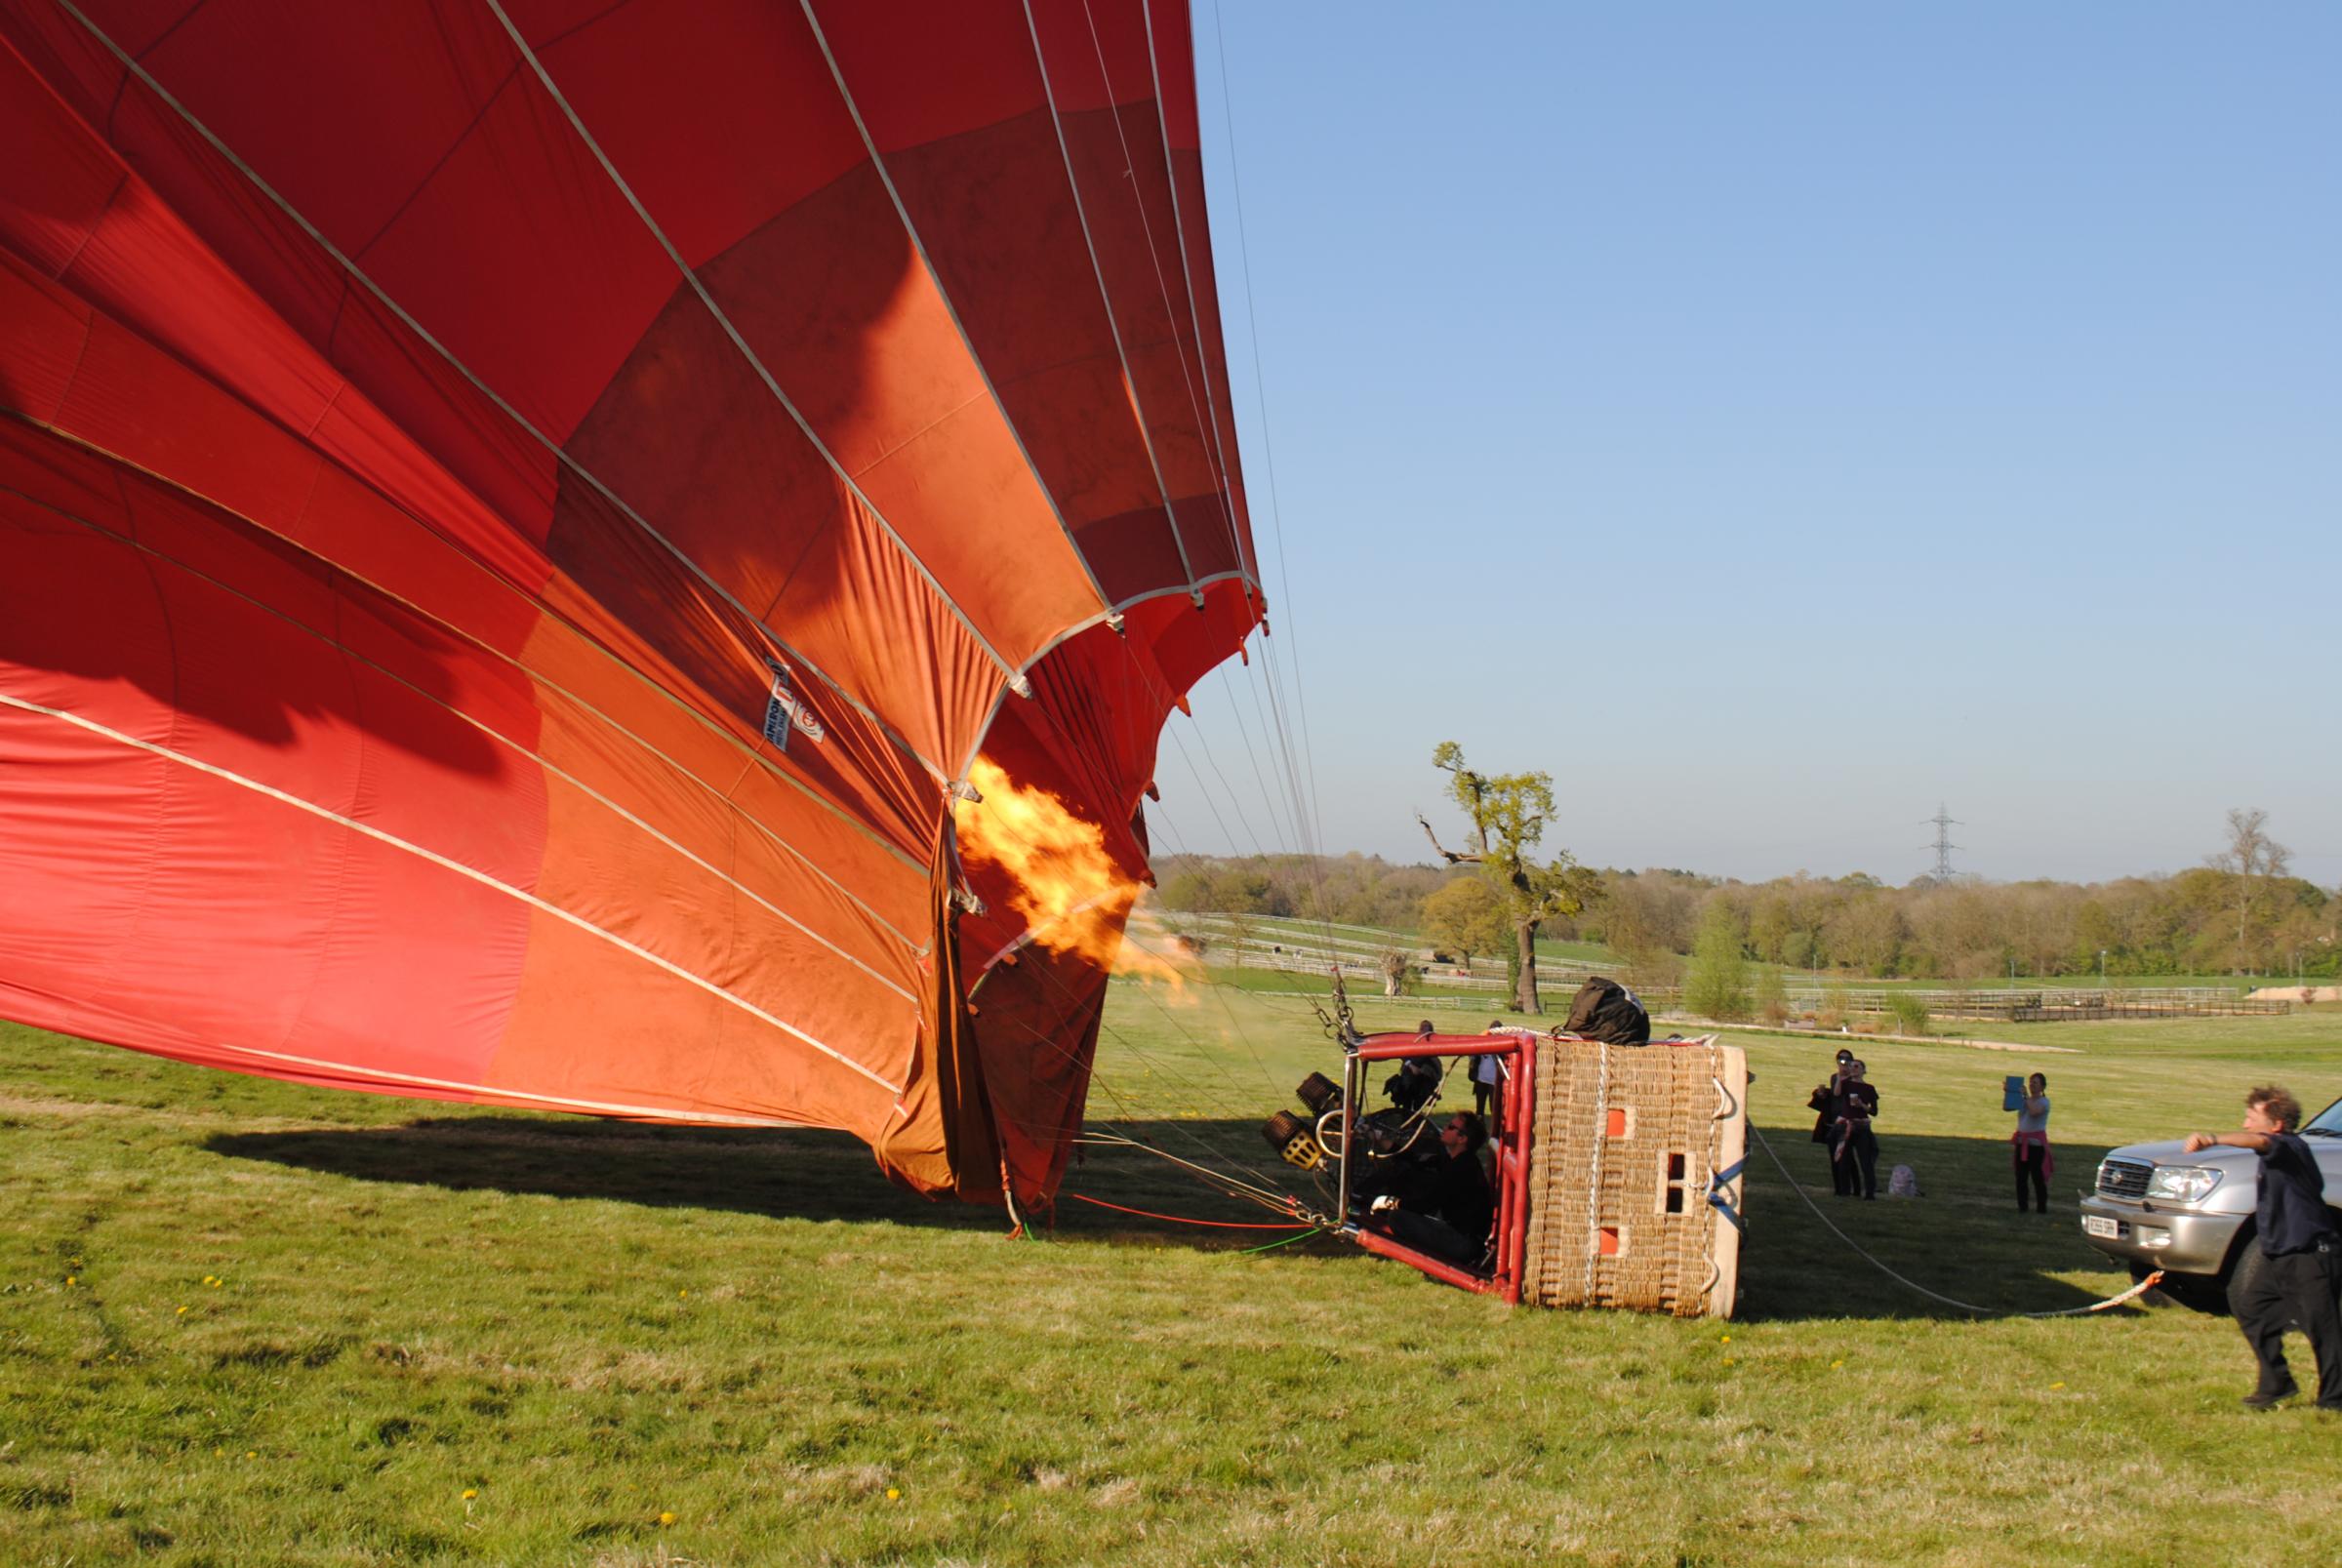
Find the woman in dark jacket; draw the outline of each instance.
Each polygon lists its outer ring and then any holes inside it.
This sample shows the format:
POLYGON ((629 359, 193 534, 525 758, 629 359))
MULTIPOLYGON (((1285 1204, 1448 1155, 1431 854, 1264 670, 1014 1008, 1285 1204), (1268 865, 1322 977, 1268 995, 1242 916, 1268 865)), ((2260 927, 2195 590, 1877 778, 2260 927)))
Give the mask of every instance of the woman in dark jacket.
MULTIPOLYGON (((1811 1137, 1813 1143, 1830 1146, 1833 1141, 1832 1129, 1835 1119, 1835 1103, 1845 1068, 1853 1059, 1850 1051, 1842 1048, 1837 1054, 1835 1068, 1829 1079, 1814 1089, 1809 1097, 1808 1107, 1817 1113, 1811 1137)), ((1834 1158, 1832 1167, 1834 1189, 1842 1194, 1843 1188, 1837 1164, 1834 1158)))

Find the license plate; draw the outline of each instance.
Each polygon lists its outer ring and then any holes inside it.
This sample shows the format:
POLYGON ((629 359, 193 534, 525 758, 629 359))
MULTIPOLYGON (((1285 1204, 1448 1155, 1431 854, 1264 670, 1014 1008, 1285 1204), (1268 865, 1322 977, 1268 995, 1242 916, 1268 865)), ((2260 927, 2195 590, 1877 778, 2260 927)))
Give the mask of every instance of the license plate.
POLYGON ((2121 1224, 2113 1218, 2095 1215, 2084 1215, 2081 1222, 2085 1233, 2092 1236, 2113 1239, 2119 1237, 2121 1224))

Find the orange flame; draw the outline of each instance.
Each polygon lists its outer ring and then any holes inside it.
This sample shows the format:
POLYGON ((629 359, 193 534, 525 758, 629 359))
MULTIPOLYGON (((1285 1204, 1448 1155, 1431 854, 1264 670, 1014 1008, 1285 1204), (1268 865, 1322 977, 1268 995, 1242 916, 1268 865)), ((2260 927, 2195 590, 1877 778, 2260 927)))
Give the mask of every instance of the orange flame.
POLYGON ((1071 812, 1059 797, 1045 790, 1019 785, 991 760, 979 757, 968 777, 984 800, 959 806, 955 819, 962 854, 1000 866, 1014 882, 1009 905, 1026 922, 1031 943, 1057 952, 1072 954, 1104 970, 1184 985, 1184 977, 1176 966, 1125 942, 1122 929, 1142 885, 1121 873, 1105 848, 1103 829, 1071 812))

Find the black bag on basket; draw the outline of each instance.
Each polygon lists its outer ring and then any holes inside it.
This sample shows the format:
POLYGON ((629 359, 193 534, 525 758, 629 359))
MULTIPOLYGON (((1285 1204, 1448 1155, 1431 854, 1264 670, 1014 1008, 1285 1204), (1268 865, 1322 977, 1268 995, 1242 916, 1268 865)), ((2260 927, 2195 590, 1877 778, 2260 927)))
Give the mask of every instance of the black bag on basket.
POLYGON ((1649 1016, 1634 993, 1615 982, 1599 977, 1589 977, 1577 993, 1563 1028, 1564 1032, 1614 1045, 1648 1045, 1651 1035, 1649 1016))

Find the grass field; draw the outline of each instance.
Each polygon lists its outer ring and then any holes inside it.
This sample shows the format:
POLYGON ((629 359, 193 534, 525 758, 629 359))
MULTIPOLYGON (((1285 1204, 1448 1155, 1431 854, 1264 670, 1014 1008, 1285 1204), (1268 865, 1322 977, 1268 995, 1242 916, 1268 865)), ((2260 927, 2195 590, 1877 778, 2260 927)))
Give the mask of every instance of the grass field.
MULTIPOLYGON (((1008 1241, 997 1213, 927 1204, 888 1187, 860 1145, 833 1135, 674 1132, 347 1096, 226 1076, 0 1025, 0 1128, 9 1201, 0 1227, 0 1563, 2105 1563, 2240 1560, 2249 1539, 2329 1540, 2342 1525, 2342 1423, 2299 1408, 2255 1417, 2236 1405, 2251 1368, 2234 1325, 2168 1307, 2048 1321, 1974 1317, 1907 1293, 1835 1243, 1760 1154, 1753 1159, 1741 1322, 1508 1310, 1325 1240, 1244 1254, 1280 1233, 1170 1226, 1067 1200, 1049 1241, 1008 1241)), ((1953 1046, 1869 1044, 1886 1159, 1918 1168, 1924 1201, 1842 1206, 1833 1216, 1893 1266, 1953 1296, 2005 1309, 2071 1307, 2126 1284, 2080 1240, 2070 1199, 2107 1145, 2232 1119, 2243 1087, 2276 1076, 2315 1105, 2342 1090, 2342 1014, 2033 1028, 2017 1037, 2080 1053, 2023 1057, 1953 1046), (1999 1077, 2037 1066, 2051 1076, 2062 1204, 2049 1219, 2013 1212, 1999 1077)), ((1273 1175, 1254 1128, 1331 1050, 1304 1004, 1213 988, 1182 1008, 1118 985, 1093 1109, 1099 1125, 1273 1175)), ((1800 1182, 1823 1175, 1801 1106, 1830 1042, 1749 1035, 1755 1116, 1800 1182)), ((1093 1150, 1069 1193, 1210 1219, 1258 1220, 1145 1153, 1093 1150)), ((1403 1002, 1360 1007, 1369 1025, 1412 1021, 1403 1002)))

